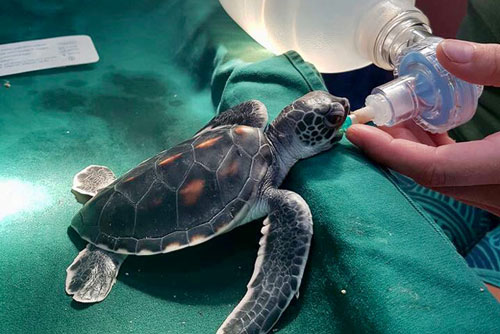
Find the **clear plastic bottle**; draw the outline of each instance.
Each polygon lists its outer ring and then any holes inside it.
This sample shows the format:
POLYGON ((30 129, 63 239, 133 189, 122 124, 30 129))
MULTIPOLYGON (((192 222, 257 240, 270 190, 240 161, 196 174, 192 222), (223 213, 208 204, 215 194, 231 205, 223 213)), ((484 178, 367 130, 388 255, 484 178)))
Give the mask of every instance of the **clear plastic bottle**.
MULTIPOLYGON (((414 6, 416 0, 257 0, 219 0, 226 11, 248 34, 265 47, 275 53, 280 54, 290 50, 295 50, 307 61, 313 63, 321 73, 330 73, 347 71, 363 67, 377 61, 373 57, 373 50, 378 33, 389 22, 403 12, 410 12, 426 24, 428 19, 418 10, 414 6)), ((385 68, 390 68, 389 64, 378 64, 385 68)))
POLYGON ((463 82, 448 72, 437 62, 435 50, 440 39, 431 35, 428 18, 414 6, 415 0, 219 0, 228 14, 253 38, 267 48, 277 54, 292 50, 299 52, 304 59, 312 63, 323 73, 348 71, 373 63, 384 69, 394 69, 396 80, 376 88, 366 101, 366 107, 353 113, 352 123, 373 121, 378 125, 392 126, 410 118, 429 132, 444 132, 466 122, 474 115, 483 87, 463 82))

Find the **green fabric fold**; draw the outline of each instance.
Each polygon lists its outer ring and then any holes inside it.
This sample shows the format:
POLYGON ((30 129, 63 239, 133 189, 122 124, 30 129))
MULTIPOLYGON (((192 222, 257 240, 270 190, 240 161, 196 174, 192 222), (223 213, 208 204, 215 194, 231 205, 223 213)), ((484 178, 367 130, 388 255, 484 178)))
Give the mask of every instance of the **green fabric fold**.
MULTIPOLYGON (((322 333, 420 333, 451 332, 493 333, 500 324, 500 308, 494 299, 486 292, 485 288, 435 222, 398 187, 397 182, 391 174, 367 161, 360 152, 344 139, 338 147, 318 156, 299 162, 292 170, 283 187, 299 192, 310 205, 315 225, 315 232, 312 251, 301 293, 301 301, 291 306, 290 313, 299 306, 300 310, 293 322, 288 323, 283 331, 287 333, 315 332, 322 333)), ((227 80, 222 94, 213 92, 212 96, 221 96, 219 111, 249 99, 259 99, 267 105, 270 117, 274 118, 285 105, 313 89, 325 89, 316 70, 304 62, 296 52, 284 54, 251 64, 235 64, 230 76, 223 64, 216 68, 214 77, 217 81, 219 71, 227 80)))

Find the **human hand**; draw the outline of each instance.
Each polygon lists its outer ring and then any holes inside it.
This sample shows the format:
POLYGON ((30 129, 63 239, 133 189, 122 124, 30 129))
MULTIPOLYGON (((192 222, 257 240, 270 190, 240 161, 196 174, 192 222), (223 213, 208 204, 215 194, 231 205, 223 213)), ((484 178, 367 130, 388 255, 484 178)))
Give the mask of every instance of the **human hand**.
MULTIPOLYGON (((418 183, 468 204, 484 209, 500 217, 500 131, 482 140, 456 144, 446 133, 436 135, 425 132, 411 120, 391 128, 377 128, 364 125, 353 125, 347 130, 346 137, 374 160, 412 178, 418 183)), ((500 87, 500 45, 486 45, 450 40, 446 40, 439 45, 437 51, 438 60, 449 71, 464 80, 475 83, 500 87)))

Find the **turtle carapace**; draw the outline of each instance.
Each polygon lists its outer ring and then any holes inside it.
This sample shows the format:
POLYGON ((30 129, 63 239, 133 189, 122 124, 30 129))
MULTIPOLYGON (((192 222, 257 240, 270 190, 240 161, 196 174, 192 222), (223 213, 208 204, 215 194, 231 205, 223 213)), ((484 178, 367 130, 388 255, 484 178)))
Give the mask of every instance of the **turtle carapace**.
POLYGON ((304 96, 285 108, 273 122, 267 126, 267 109, 261 102, 255 100, 246 102, 219 114, 190 139, 147 160, 117 179, 107 167, 89 166, 75 176, 72 190, 79 201, 85 204, 72 220, 71 226, 88 244, 67 269, 66 290, 77 302, 90 303, 102 301, 108 294, 116 279, 120 266, 128 255, 151 255, 170 252, 198 244, 261 217, 265 217, 260 246, 253 275, 248 285, 247 293, 218 330, 217 334, 268 333, 298 292, 309 252, 313 230, 312 217, 307 203, 296 193, 279 188, 288 171, 297 161, 330 149, 341 137, 339 130, 349 112, 348 100, 316 90, 304 96))

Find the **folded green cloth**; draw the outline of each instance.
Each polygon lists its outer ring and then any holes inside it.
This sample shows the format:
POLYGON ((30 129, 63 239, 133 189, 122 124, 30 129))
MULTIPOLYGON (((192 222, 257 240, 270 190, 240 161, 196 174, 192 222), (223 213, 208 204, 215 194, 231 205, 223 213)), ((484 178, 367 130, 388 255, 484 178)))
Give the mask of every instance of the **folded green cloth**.
MULTIPOLYGON (((367 161, 351 144, 345 141, 331 151, 299 163, 292 171, 284 186, 300 193, 310 205, 315 223, 314 244, 301 296, 303 300, 291 306, 291 311, 298 307, 301 311, 285 329, 291 333, 309 332, 328 333, 376 332, 397 333, 469 332, 476 333, 493 333, 500 324, 500 306, 484 291, 484 287, 439 228, 399 187, 391 174, 367 161)), ((221 76, 226 78, 223 92, 220 104, 222 109, 251 98, 259 99, 267 105, 272 118, 287 104, 310 90, 325 89, 320 78, 311 66, 302 61, 298 54, 290 52, 285 55, 250 64, 236 64, 228 77, 228 68, 221 64, 221 76)), ((217 82, 218 70, 213 81, 217 82)))
MULTIPOLYGON (((96 305, 76 305, 64 292, 65 270, 84 244, 75 233, 66 230, 79 207, 69 191, 73 174, 90 164, 103 164, 120 174, 155 153, 191 136, 215 114, 214 103, 221 110, 248 99, 259 99, 267 105, 271 119, 294 99, 312 90, 325 88, 319 75, 294 52, 272 58, 228 20, 216 1, 198 0, 154 2, 101 2, 92 6, 80 1, 69 1, 62 6, 50 1, 39 3, 26 0, 3 2, 0 6, 0 21, 17 29, 4 29, 0 34, 0 43, 24 39, 76 33, 91 34, 102 59, 95 65, 33 73, 10 77, 11 89, 0 89, 0 151, 2 162, 0 185, 9 192, 9 202, 17 205, 3 210, 0 225, 0 322, 4 333, 214 333, 245 292, 257 254, 260 224, 256 222, 201 245, 162 256, 128 258, 122 267, 117 282, 107 299, 96 305)), ((435 224, 401 191, 387 172, 370 162, 344 139, 334 150, 296 164, 283 186, 302 194, 310 205, 315 225, 313 245, 299 299, 293 302, 276 327, 280 333, 495 333, 500 325, 500 307, 435 224)))

